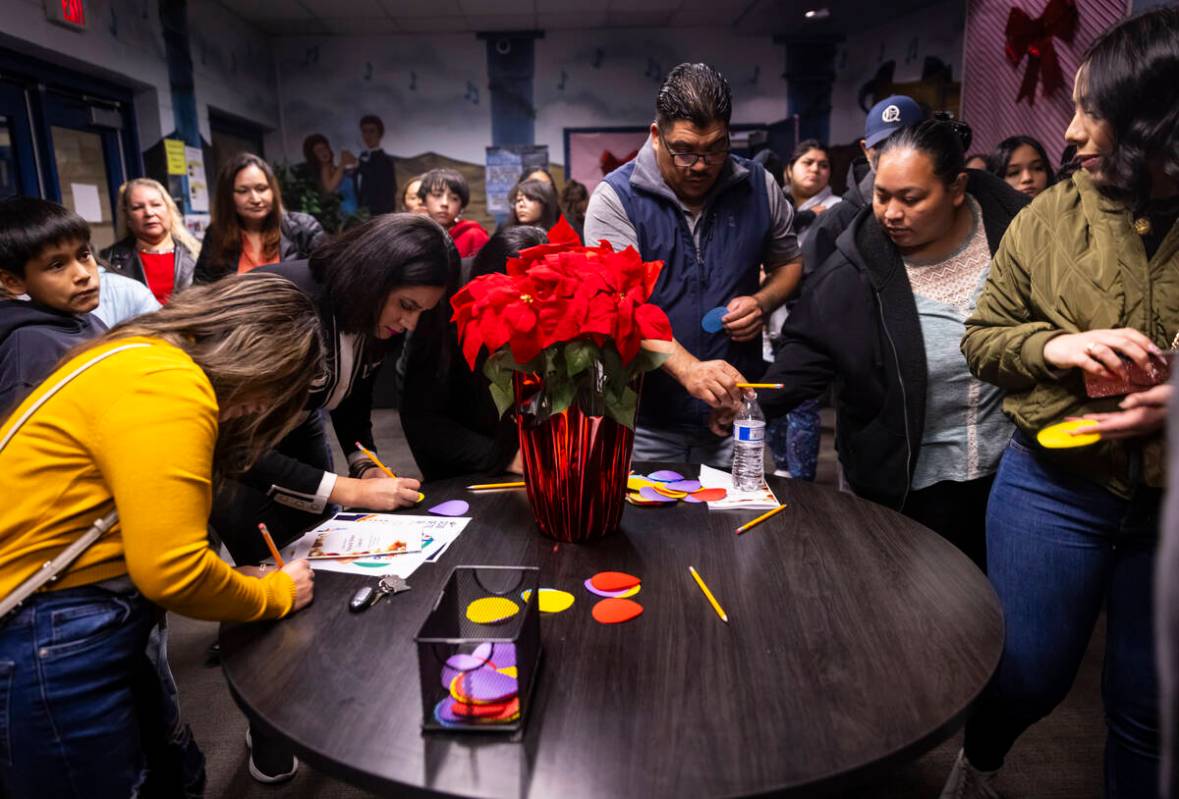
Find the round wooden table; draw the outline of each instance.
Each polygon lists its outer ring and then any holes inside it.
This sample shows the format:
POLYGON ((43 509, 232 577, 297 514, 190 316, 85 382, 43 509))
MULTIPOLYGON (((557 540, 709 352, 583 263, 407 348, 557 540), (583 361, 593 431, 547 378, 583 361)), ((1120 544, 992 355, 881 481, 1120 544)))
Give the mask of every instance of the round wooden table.
POLYGON ((756 513, 721 512, 683 503, 663 508, 627 507, 619 533, 589 544, 559 546, 537 534, 523 491, 467 492, 464 479, 428 484, 428 504, 458 497, 470 501, 471 523, 438 563, 424 565, 409 579, 412 589, 359 614, 348 613, 346 600, 365 578, 320 572, 313 605, 288 620, 222 628, 223 667, 232 692, 249 717, 284 738, 311 767, 369 789, 403 796, 564 797, 732 796, 813 791, 851 783, 924 752, 954 733, 997 666, 1004 637, 1000 606, 986 579, 970 561, 935 533, 881 506, 805 482, 768 478, 787 510, 738 537, 733 530, 756 513), (541 619, 543 659, 528 723, 519 743, 485 734, 423 733, 415 636, 453 565, 537 565, 542 586, 567 590, 577 597, 571 610, 541 619), (641 578, 644 615, 628 623, 603 627, 590 617, 595 598, 581 584, 599 570, 623 570, 641 578), (729 615, 729 625, 719 620, 688 572, 695 565, 729 615))

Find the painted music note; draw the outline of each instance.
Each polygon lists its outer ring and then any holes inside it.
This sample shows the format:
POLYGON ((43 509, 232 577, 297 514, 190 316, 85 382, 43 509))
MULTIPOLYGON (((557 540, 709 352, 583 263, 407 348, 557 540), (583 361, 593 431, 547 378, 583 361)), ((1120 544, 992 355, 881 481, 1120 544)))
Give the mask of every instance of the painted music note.
POLYGON ((592 68, 597 69, 601 68, 604 58, 604 50, 601 48, 596 48, 591 63, 592 68))
POLYGON ((373 66, 371 62, 366 62, 365 66, 365 70, 363 78, 366 81, 371 81, 373 76, 373 66))
POLYGON ((753 73, 751 77, 748 81, 748 85, 757 85, 760 79, 760 65, 755 65, 753 73))
POLYGON ((564 91, 566 86, 568 76, 566 71, 563 68, 561 71, 561 77, 559 82, 557 86, 557 91, 564 91))
POLYGON ((645 73, 645 77, 649 77, 656 81, 662 80, 663 72, 659 63, 648 57, 647 62, 647 68, 645 73))
POLYGON ((409 91, 417 91, 417 76, 415 71, 411 70, 410 74, 410 78, 409 91))
POLYGON ((467 81, 466 86, 466 94, 464 95, 464 99, 469 101, 473 104, 479 104, 479 90, 471 81, 467 81))

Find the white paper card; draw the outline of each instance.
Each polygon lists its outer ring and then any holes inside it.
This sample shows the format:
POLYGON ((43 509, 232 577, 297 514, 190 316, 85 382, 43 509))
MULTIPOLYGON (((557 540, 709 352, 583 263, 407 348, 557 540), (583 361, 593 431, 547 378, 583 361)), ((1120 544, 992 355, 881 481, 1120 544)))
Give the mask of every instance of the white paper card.
POLYGON ((699 478, 702 488, 724 488, 727 493, 725 498, 707 503, 710 509, 724 510, 731 509, 756 510, 768 510, 778 507, 780 503, 771 489, 766 484, 761 490, 746 492, 734 490, 731 473, 701 464, 699 478))
POLYGON ((341 528, 341 523, 336 519, 361 515, 377 517, 385 528, 411 540, 416 536, 420 547, 418 551, 401 554, 339 559, 313 559, 309 561, 314 570, 376 576, 396 575, 406 579, 423 563, 436 561, 470 522, 470 517, 445 517, 383 514, 346 514, 338 515, 283 549, 281 553, 286 561, 308 558, 316 541, 325 530, 332 532, 331 527, 341 528))
POLYGON ((93 184, 77 183, 70 183, 75 212, 85 220, 92 223, 100 223, 104 221, 102 211, 98 186, 93 184))

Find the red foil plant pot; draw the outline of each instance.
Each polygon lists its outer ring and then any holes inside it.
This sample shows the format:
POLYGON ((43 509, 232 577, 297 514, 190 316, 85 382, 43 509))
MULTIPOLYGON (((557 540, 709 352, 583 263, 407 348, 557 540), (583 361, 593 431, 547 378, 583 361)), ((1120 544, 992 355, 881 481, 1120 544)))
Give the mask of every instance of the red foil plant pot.
POLYGON ((578 541, 603 535, 616 528, 622 512, 642 373, 663 365, 672 349, 672 330, 664 311, 647 302, 660 275, 662 262, 644 262, 632 246, 618 253, 604 240, 598 247, 584 247, 563 219, 550 232, 550 243, 528 249, 507 262, 507 273, 480 276, 459 290, 451 301, 464 358, 473 370, 483 349, 490 353, 483 367, 500 413, 515 408, 528 494, 538 526, 545 535, 564 541, 578 541))
MULTIPOLYGON (((624 509, 626 488, 634 439, 632 411, 630 427, 606 414, 603 391, 580 390, 573 403, 559 412, 553 414, 541 375, 517 373, 514 378, 517 424, 528 498, 538 528, 546 537, 569 543, 601 537, 617 529, 624 509)), ((630 388, 637 393, 641 383, 641 374, 633 379, 630 388)), ((590 368, 602 373, 601 363, 590 368)))

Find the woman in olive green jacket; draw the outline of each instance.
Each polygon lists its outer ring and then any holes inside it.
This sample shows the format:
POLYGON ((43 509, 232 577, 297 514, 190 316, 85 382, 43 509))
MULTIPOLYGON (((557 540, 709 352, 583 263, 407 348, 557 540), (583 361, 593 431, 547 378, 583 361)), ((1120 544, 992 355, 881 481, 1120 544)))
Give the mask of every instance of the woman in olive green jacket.
POLYGON ((1163 429, 1169 385, 1133 392, 1124 379, 1131 370, 1156 376, 1179 325, 1179 10, 1163 9, 1116 25, 1092 46, 1077 74, 1075 93, 1076 112, 1065 137, 1076 146, 1080 168, 1072 178, 1048 189, 1015 219, 999 249, 961 347, 971 369, 980 378, 1009 391, 1003 408, 1018 426, 997 473, 987 517, 988 573, 1005 611, 1006 647, 995 676, 967 728, 966 741, 942 796, 995 796, 994 776, 1017 737, 1066 697, 1103 604, 1108 609, 1103 691, 1107 721, 1106 796, 1157 797, 1158 731, 1151 588, 1163 472, 1163 429), (1103 440, 1090 446, 1049 451, 1035 443, 1037 430, 1071 417, 1092 417, 1103 440))

